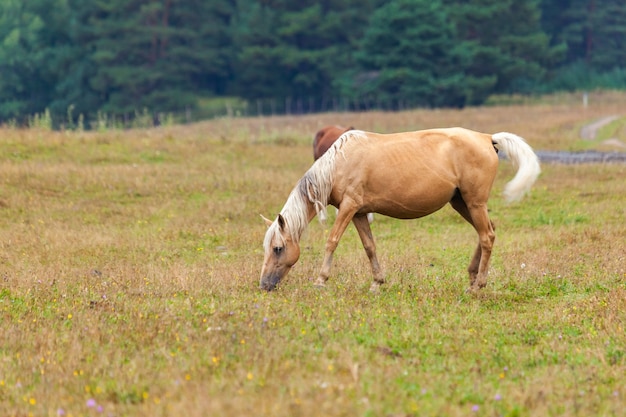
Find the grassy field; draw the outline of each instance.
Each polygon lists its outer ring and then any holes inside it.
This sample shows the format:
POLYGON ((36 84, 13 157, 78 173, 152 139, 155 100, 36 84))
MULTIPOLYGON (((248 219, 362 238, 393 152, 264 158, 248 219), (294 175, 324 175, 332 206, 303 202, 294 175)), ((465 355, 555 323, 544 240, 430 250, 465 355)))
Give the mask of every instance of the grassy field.
MULTIPOLYGON (((311 137, 319 127, 334 123, 383 132, 458 125, 488 132, 507 130, 523 136, 536 149, 578 150, 599 147, 599 142, 579 139, 579 128, 603 116, 624 114, 626 95, 593 93, 587 109, 575 98, 469 109, 217 120, 192 125, 129 131, 83 132, 0 129, 0 415, 5 416, 449 416, 623 416, 626 403, 626 165, 546 166, 531 195, 518 204, 506 205, 499 194, 514 172, 507 162, 502 163, 489 207, 498 232, 488 286, 477 295, 467 294, 467 266, 476 242, 475 232, 449 207, 418 221, 403 221, 377 216, 372 227, 388 282, 376 296, 368 292, 372 277, 355 229, 349 228, 339 246, 327 289, 313 288, 328 228, 314 220, 303 237, 301 259, 277 292, 267 293, 258 290, 265 226, 258 215, 274 216, 312 160, 311 137)), ((625 130, 614 123, 612 132, 625 130)))

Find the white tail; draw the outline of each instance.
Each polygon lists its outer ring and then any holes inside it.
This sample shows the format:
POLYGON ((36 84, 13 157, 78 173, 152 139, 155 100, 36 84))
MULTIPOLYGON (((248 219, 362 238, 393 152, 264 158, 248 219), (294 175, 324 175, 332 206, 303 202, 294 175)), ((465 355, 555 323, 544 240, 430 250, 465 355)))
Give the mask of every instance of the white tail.
POLYGON ((514 134, 506 132, 501 132, 492 135, 492 139, 495 145, 504 152, 518 170, 514 177, 505 187, 504 193, 505 199, 509 202, 518 201, 528 192, 538 177, 541 171, 538 158, 530 146, 520 137, 514 134))

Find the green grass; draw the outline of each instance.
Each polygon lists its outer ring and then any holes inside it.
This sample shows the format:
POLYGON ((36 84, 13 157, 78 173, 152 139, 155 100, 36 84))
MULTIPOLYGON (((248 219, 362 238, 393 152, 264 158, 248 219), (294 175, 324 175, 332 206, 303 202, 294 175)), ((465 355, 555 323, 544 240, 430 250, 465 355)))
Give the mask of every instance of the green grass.
POLYGON ((624 132, 626 132, 626 117, 620 117, 608 124, 601 128, 598 133, 596 140, 601 141, 616 138, 623 137, 624 132))
MULTIPOLYGON (((2 332, 0 347, 0 411, 6 416, 162 416, 251 415, 284 416, 442 416, 492 415, 515 416, 620 416, 625 408, 626 340, 626 275, 623 238, 626 234, 626 166, 546 166, 531 195, 520 203, 506 206, 499 194, 514 171, 502 163, 489 207, 497 233, 488 286, 478 294, 467 294, 467 267, 477 239, 474 231, 450 207, 418 221, 403 221, 377 216, 372 227, 388 282, 376 296, 368 292, 372 278, 356 232, 350 227, 339 245, 327 287, 321 290, 311 285, 319 269, 328 228, 313 220, 302 239, 302 257, 278 291, 266 294, 258 289, 265 226, 258 215, 273 216, 280 210, 291 188, 311 163, 312 118, 220 120, 200 125, 120 132, 87 133, 2 129, 0 172, 0 312, 2 332)), ((394 114, 370 115, 372 124, 391 125, 394 114)), ((439 114, 416 112, 416 120, 439 114)), ((515 107, 511 119, 524 115, 515 107)), ((453 110, 446 117, 460 116, 453 110)))

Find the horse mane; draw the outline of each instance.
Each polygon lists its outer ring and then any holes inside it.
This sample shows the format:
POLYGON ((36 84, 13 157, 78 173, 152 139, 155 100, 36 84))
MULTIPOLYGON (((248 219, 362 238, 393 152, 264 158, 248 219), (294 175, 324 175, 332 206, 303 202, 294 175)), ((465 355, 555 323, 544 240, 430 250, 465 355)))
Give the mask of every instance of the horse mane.
MULTIPOLYGON (((298 243, 302 234, 308 225, 309 220, 308 215, 309 204, 313 204, 320 222, 324 223, 327 218, 327 205, 333 187, 335 163, 339 155, 345 157, 343 148, 345 143, 356 138, 365 137, 361 131, 351 130, 341 135, 337 141, 315 162, 298 182, 291 192, 280 213, 285 221, 287 230, 294 242, 298 243)), ((266 234, 264 244, 265 249, 269 247, 273 236, 280 236, 278 222, 274 221, 266 234)))

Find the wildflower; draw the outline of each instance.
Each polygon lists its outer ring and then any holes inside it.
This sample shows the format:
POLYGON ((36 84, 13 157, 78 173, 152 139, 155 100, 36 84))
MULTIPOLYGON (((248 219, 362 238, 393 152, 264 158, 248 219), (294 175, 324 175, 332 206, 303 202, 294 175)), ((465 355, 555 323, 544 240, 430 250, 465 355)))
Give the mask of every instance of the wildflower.
POLYGON ((495 397, 494 395, 494 400, 496 401, 500 401, 502 398, 502 396, 498 393, 496 393, 495 397))
POLYGON ((473 405, 472 407, 472 411, 474 412, 478 412, 479 410, 479 406, 477 405, 473 405))
POLYGON ((86 405, 88 408, 92 408, 96 406, 97 404, 95 400, 91 398, 87 400, 86 405))
POLYGON ((64 416, 66 414, 64 409, 60 408, 58 408, 57 411, 57 416, 64 416))

